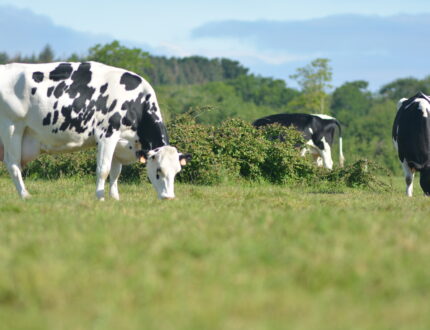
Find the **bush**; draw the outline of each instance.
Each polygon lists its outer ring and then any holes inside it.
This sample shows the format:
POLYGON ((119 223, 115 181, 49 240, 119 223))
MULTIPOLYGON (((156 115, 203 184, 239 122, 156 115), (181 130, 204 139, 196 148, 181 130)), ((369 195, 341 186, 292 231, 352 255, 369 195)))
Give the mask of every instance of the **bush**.
POLYGON ((87 150, 70 153, 66 153, 51 155, 45 154, 41 155, 35 160, 30 163, 25 167, 23 172, 24 176, 29 176, 34 178, 57 179, 61 177, 82 177, 90 175, 94 175, 96 167, 96 154, 94 150, 89 149, 87 150))
POLYGON ((167 128, 170 134, 170 143, 176 147, 180 151, 192 154, 192 161, 188 163, 178 175, 177 178, 180 182, 187 182, 197 184, 215 184, 220 183, 225 175, 230 176, 234 171, 233 169, 230 174, 223 165, 221 159, 213 152, 214 130, 214 126, 197 124, 194 119, 188 114, 179 116, 179 118, 169 123, 167 128))
POLYGON ((321 180, 325 180, 336 183, 344 184, 349 187, 356 188, 356 187, 367 188, 377 191, 387 191, 392 189, 391 184, 390 184, 383 181, 375 174, 380 173, 386 176, 390 177, 390 173, 387 169, 372 161, 365 159, 360 159, 355 162, 343 168, 337 168, 332 171, 328 171, 320 176, 321 180))
MULTIPOLYGON (((251 124, 240 119, 229 119, 225 121, 218 127, 197 123, 194 117, 189 114, 182 114, 168 124, 168 130, 170 134, 170 142, 180 151, 192 154, 192 159, 189 163, 177 176, 178 181, 196 184, 212 185, 231 180, 265 181, 276 184, 292 183, 342 185, 354 187, 377 189, 389 189, 388 185, 377 178, 376 173, 381 171, 381 167, 374 163, 366 160, 360 160, 348 166, 331 170, 316 167, 308 158, 300 156, 300 148, 304 141, 301 133, 292 128, 287 128, 277 124, 265 126, 258 129, 254 128, 251 124)), ((72 177, 94 176, 96 167, 96 153, 93 149, 79 152, 51 155, 43 155, 31 163, 24 171, 24 175, 39 178, 55 179, 63 176, 72 177)), ((137 162, 132 165, 124 166, 121 177, 121 181, 131 181, 146 180, 146 168, 137 162)), ((3 166, 2 172, 6 172, 3 166)))
POLYGON ((169 124, 169 131, 171 135, 171 143, 176 146, 179 150, 191 153, 193 158, 189 166, 185 167, 178 177, 180 181, 198 184, 213 184, 218 183, 225 179, 243 179, 255 181, 265 180, 274 183, 284 183, 300 179, 307 180, 314 177, 315 169, 306 158, 300 157, 297 146, 303 143, 302 135, 294 129, 276 125, 271 125, 258 129, 254 128, 251 124, 240 119, 229 119, 225 121, 217 128, 208 125, 198 124, 192 116, 188 114, 181 116, 169 124))

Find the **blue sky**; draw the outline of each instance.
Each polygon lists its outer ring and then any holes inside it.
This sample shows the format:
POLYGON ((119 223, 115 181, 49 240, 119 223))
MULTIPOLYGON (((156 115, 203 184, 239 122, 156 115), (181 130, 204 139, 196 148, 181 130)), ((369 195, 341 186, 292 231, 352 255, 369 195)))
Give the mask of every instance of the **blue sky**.
MULTIPOLYGON (((54 25, 69 28, 89 34, 102 35, 146 46, 155 53, 178 56, 199 55, 211 57, 227 57, 239 60, 251 69, 255 73, 288 80, 288 76, 294 73, 296 68, 309 62, 316 57, 326 57, 333 58, 333 63, 335 85, 347 80, 366 79, 375 88, 396 78, 409 75, 422 77, 430 73, 430 65, 429 71, 421 73, 418 66, 413 68, 401 67, 401 58, 387 57, 394 51, 395 35, 390 45, 385 47, 383 42, 380 47, 377 40, 371 45, 359 42, 354 47, 354 42, 346 42, 349 31, 345 31, 345 20, 352 16, 338 16, 346 14, 353 14, 373 18, 372 26, 383 34, 385 30, 394 28, 387 20, 403 14, 401 21, 397 20, 394 29, 402 29, 405 20, 409 20, 409 26, 404 30, 410 33, 415 33, 412 28, 413 22, 427 21, 430 16, 430 1, 426 0, 368 0, 354 1, 336 0, 326 1, 308 0, 294 1, 268 0, 264 1, 246 0, 226 0, 210 1, 184 0, 178 1, 168 0, 148 1, 126 0, 110 2, 105 1, 77 0, 61 3, 48 0, 0 0, 0 4, 29 9, 34 13, 48 17, 54 25), (282 36, 283 31, 308 31, 303 38, 311 37, 309 41, 313 46, 306 45, 307 39, 299 43, 296 39, 292 39, 295 45, 289 46, 288 39, 282 36), (325 24, 327 34, 321 41, 319 46, 318 29, 310 30, 314 24, 325 24), (397 72, 388 66, 381 68, 380 72, 374 72, 380 63, 387 66, 390 61, 397 72), (340 24, 343 34, 337 35, 336 24, 340 24), (330 21, 334 23, 334 28, 329 30, 330 21), (329 51, 326 45, 334 45, 329 51), (345 47, 351 47, 351 55, 345 47), (344 48, 335 46, 344 43, 344 48), (339 44, 335 38, 341 38, 339 44), (379 26, 377 20, 383 22, 379 26)), ((359 26, 364 22, 357 16, 356 25, 351 26, 351 34, 358 40, 369 39, 375 33, 366 30, 366 22, 363 27, 364 33, 359 26)), ((426 25, 418 29, 427 33, 426 25)), ((408 35, 401 35, 400 44, 408 35)), ((417 63, 426 63, 424 58, 417 63)))

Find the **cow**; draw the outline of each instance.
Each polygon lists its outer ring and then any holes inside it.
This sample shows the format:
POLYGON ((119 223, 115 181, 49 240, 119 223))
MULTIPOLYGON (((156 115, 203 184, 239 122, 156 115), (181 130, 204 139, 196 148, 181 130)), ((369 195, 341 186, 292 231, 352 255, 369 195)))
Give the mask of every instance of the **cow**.
POLYGON ((288 127, 292 126, 302 133, 305 140, 305 146, 301 152, 302 157, 309 151, 314 157, 318 166, 323 166, 329 169, 332 169, 333 165, 331 154, 331 148, 334 138, 335 128, 337 127, 339 131, 339 158, 340 166, 342 167, 344 163, 344 158, 342 148, 341 126, 338 120, 332 117, 322 114, 284 113, 266 116, 256 120, 252 123, 256 128, 270 124, 277 123, 288 127))
POLYGON ((421 92, 408 99, 404 98, 398 101, 397 109, 397 113, 393 124, 392 135, 394 146, 398 153, 398 156, 405 175, 406 191, 407 196, 412 197, 413 191, 413 183, 414 175, 416 171, 420 172, 420 185, 425 195, 430 197, 430 98, 421 92))
POLYGON ((0 158, 5 164, 19 195, 23 199, 30 197, 22 179, 21 168, 42 153, 54 153, 67 152, 97 146, 96 189, 96 197, 103 202, 105 181, 109 175, 110 183, 110 196, 114 199, 119 200, 117 182, 123 164, 129 164, 139 160, 147 165, 147 174, 160 199, 174 199, 174 177, 190 159, 190 155, 179 153, 175 147, 169 145, 169 140, 154 90, 144 78, 130 71, 95 62, 57 62, 55 63, 33 64, 13 63, 0 66, 0 158))

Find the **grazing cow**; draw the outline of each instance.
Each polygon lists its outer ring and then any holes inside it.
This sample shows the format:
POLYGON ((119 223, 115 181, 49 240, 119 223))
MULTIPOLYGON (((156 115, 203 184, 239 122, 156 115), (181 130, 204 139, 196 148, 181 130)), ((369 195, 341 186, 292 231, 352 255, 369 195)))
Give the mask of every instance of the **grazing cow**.
POLYGON ((174 199, 174 178, 189 157, 178 152, 174 147, 170 146, 167 132, 164 126, 154 90, 143 78, 129 71, 94 62, 82 63, 12 64, 0 65, 0 159, 4 162, 21 198, 30 197, 22 179, 21 170, 22 166, 34 159, 41 153, 67 152, 97 145, 96 195, 99 200, 104 200, 104 191, 105 181, 110 175, 110 196, 115 199, 119 199, 117 182, 123 164, 128 164, 138 160, 147 164, 148 176, 161 199, 174 199))
POLYGON ((254 127, 259 127, 270 124, 278 123, 284 126, 293 126, 302 133, 306 141, 306 147, 302 149, 302 156, 309 152, 313 155, 319 167, 323 165, 328 169, 332 169, 333 165, 331 154, 331 146, 333 142, 335 128, 337 127, 339 131, 339 158, 340 166, 343 166, 344 160, 342 145, 341 128, 340 124, 335 118, 321 114, 307 114, 295 113, 291 114, 285 113, 266 116, 253 122, 254 127))
POLYGON ((404 98, 399 101, 397 106, 398 110, 394 121, 392 133, 393 142, 396 149, 405 175, 406 189, 406 195, 411 197, 413 193, 413 180, 415 171, 420 172, 420 185, 425 195, 430 196, 430 98, 420 92, 408 99, 404 98))

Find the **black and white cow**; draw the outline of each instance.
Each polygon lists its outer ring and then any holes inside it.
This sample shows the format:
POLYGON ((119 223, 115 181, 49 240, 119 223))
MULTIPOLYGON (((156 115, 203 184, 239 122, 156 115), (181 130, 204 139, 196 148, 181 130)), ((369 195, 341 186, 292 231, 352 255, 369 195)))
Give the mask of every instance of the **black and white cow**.
POLYGON ((340 166, 343 166, 344 160, 342 146, 341 127, 339 121, 332 117, 321 114, 310 114, 294 113, 292 114, 284 113, 267 116, 256 120, 252 123, 256 127, 264 126, 269 124, 278 123, 284 126, 293 126, 302 133, 306 141, 306 147, 302 149, 301 155, 304 156, 309 151, 314 157, 319 166, 325 165, 323 166, 329 169, 332 169, 333 165, 331 154, 331 148, 334 138, 335 128, 337 127, 339 131, 339 158, 340 166))
POLYGON ((139 159, 147 164, 148 176, 161 199, 174 199, 174 178, 188 158, 169 145, 168 137, 153 88, 141 77, 125 70, 94 62, 83 63, 12 64, 0 65, 0 158, 5 164, 21 198, 30 197, 22 179, 21 170, 22 166, 34 159, 41 153, 52 153, 72 151, 97 145, 96 195, 99 200, 104 200, 104 191, 105 181, 110 175, 110 196, 115 199, 119 199, 117 182, 123 164, 129 164, 139 159))
POLYGON ((425 195, 430 196, 430 98, 421 92, 408 99, 404 98, 399 101, 397 114, 394 121, 392 133, 393 142, 396 149, 405 175, 406 187, 406 195, 411 197, 413 193, 413 180, 415 171, 420 171, 420 184, 425 195))

